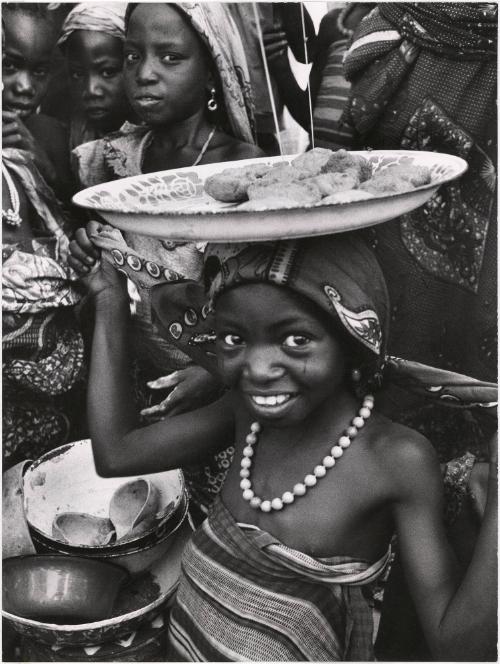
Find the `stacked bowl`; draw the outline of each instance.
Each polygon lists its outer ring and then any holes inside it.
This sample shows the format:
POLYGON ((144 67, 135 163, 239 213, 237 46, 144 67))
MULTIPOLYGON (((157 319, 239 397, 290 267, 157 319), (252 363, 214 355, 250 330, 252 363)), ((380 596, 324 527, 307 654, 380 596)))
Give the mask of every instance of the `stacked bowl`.
POLYGON ((44 455, 29 466, 24 475, 24 507, 29 530, 37 552, 58 553, 98 559, 117 564, 123 567, 132 575, 142 574, 167 552, 187 514, 188 500, 182 471, 174 470, 134 477, 120 478, 103 478, 98 476, 95 469, 90 440, 81 440, 58 448, 44 455), (110 523, 110 516, 114 517, 117 537, 106 525, 110 523), (128 517, 130 527, 128 534, 123 526, 128 517), (91 529, 94 536, 88 537, 91 529))
MULTIPOLYGON (((188 498, 182 472, 178 470, 143 475, 138 477, 104 478, 98 476, 95 468, 90 440, 81 440, 58 448, 42 456, 27 467, 22 478, 22 491, 25 518, 37 555, 13 558, 9 564, 34 564, 37 572, 44 562, 64 568, 64 561, 74 562, 87 581, 85 566, 107 563, 104 567, 115 570, 127 578, 119 591, 110 617, 78 621, 74 615, 52 621, 49 609, 38 613, 30 608, 30 613, 5 603, 2 613, 14 630, 30 642, 54 649, 53 656, 62 647, 92 647, 118 639, 121 649, 129 650, 120 640, 143 629, 164 611, 178 584, 182 551, 191 533, 187 512, 188 498)), ((30 582, 25 569, 21 581, 30 582)), ((139 647, 137 635, 130 648, 139 647)), ((107 592, 101 584, 101 592, 107 592)))

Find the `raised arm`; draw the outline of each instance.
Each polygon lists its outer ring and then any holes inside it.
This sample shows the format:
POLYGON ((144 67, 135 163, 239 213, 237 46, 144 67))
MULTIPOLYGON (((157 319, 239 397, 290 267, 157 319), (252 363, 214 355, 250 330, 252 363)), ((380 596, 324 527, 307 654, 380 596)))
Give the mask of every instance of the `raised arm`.
POLYGON ((464 577, 460 578, 457 565, 445 535, 442 520, 442 482, 440 470, 432 448, 420 442, 402 445, 396 454, 395 464, 392 468, 397 494, 394 511, 402 562, 409 587, 428 643, 436 660, 484 661, 495 657, 497 622, 497 498, 496 461, 491 462, 487 504, 472 560, 464 577))
POLYGON ((196 411, 171 417, 141 428, 131 385, 129 334, 130 320, 128 296, 124 279, 105 259, 96 267, 99 253, 92 244, 91 237, 99 228, 98 222, 91 222, 86 229, 78 229, 71 247, 71 264, 83 278, 94 300, 95 316, 87 400, 88 418, 96 469, 101 476, 118 476, 161 471, 195 462, 212 450, 222 449, 232 443, 233 429, 232 410, 227 396, 212 404, 196 411))

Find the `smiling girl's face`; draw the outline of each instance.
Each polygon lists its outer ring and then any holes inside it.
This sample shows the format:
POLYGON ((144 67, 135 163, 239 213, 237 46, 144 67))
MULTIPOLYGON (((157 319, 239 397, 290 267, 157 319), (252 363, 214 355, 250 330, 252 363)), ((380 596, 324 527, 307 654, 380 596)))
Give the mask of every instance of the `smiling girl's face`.
POLYGON ((66 53, 71 84, 71 92, 74 106, 82 110, 88 121, 105 131, 117 130, 128 116, 130 108, 125 93, 122 74, 123 60, 123 44, 117 37, 96 31, 77 30, 69 36, 66 46, 66 53))
POLYGON ((288 289, 268 284, 246 284, 226 291, 217 299, 216 314, 217 352, 220 374, 227 385, 232 388, 252 417, 262 422, 271 422, 276 426, 290 426, 316 416, 321 408, 331 409, 335 394, 344 389, 347 364, 345 347, 334 334, 327 318, 314 304, 288 289))
POLYGON ((125 86, 132 107, 138 116, 150 126, 166 126, 183 121, 204 110, 210 85, 210 73, 207 52, 186 19, 171 5, 161 3, 157 4, 139 4, 130 17, 124 49, 125 64, 124 71, 125 86))

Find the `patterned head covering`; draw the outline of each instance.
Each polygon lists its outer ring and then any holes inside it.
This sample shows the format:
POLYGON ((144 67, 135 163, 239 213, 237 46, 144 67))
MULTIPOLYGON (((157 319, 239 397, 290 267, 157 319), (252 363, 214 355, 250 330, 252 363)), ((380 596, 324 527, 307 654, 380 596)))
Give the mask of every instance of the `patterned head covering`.
POLYGON ((68 38, 74 31, 81 30, 101 32, 117 38, 123 41, 125 37, 125 15, 127 3, 123 2, 110 2, 106 1, 101 3, 85 2, 76 5, 68 15, 63 24, 61 31, 61 35, 58 41, 59 46, 64 45, 68 38))
POLYGON ((374 254, 357 233, 343 233, 330 236, 287 241, 244 244, 208 244, 205 254, 206 289, 199 283, 188 280, 152 288, 152 299, 155 321, 160 333, 184 351, 196 362, 217 374, 215 350, 214 317, 218 296, 229 289, 248 283, 267 283, 288 288, 313 302, 330 317, 345 338, 353 341, 350 347, 362 375, 360 390, 371 390, 389 382, 443 404, 461 407, 483 407, 495 415, 498 385, 445 370, 386 355, 390 305, 384 277, 374 254))
MULTIPOLYGON (((183 3, 175 3, 175 7, 185 14, 191 25, 207 48, 212 58, 215 70, 218 74, 227 120, 229 124, 228 131, 236 138, 249 143, 254 143, 254 107, 247 61, 239 32, 225 4, 220 2, 187 2, 183 3)), ((127 11, 127 21, 133 11, 138 3, 129 3, 127 11)))
POLYGON ((325 237, 241 245, 229 244, 209 245, 206 252, 206 277, 211 280, 210 300, 213 304, 221 292, 245 283, 267 283, 288 288, 312 301, 334 319, 356 344, 366 351, 375 359, 384 357, 389 314, 389 299, 382 272, 373 254, 357 234, 345 233, 325 237), (215 274, 212 280, 211 273, 215 269, 215 274))

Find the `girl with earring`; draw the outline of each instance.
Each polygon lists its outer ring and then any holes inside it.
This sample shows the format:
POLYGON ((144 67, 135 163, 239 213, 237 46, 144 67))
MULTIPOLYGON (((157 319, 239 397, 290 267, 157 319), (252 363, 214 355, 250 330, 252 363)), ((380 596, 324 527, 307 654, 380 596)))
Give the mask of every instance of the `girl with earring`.
MULTIPOLYGON (((264 156, 254 143, 253 122, 253 105, 246 61, 239 33, 223 3, 172 4, 166 3, 130 3, 125 16, 125 29, 123 82, 132 110, 141 121, 140 125, 124 124, 120 131, 78 147, 73 152, 79 182, 85 187, 107 181, 156 171, 264 156)), ((218 384, 207 372, 191 363, 183 353, 155 333, 151 316, 150 293, 136 281, 132 290, 136 310, 133 322, 134 352, 138 402, 147 417, 158 412, 159 408, 152 402, 148 387, 162 389, 161 415, 187 410, 218 396, 218 384)), ((174 243, 125 232, 125 243, 144 260, 167 267, 172 277, 198 279, 202 270, 203 246, 192 243, 174 243)))

